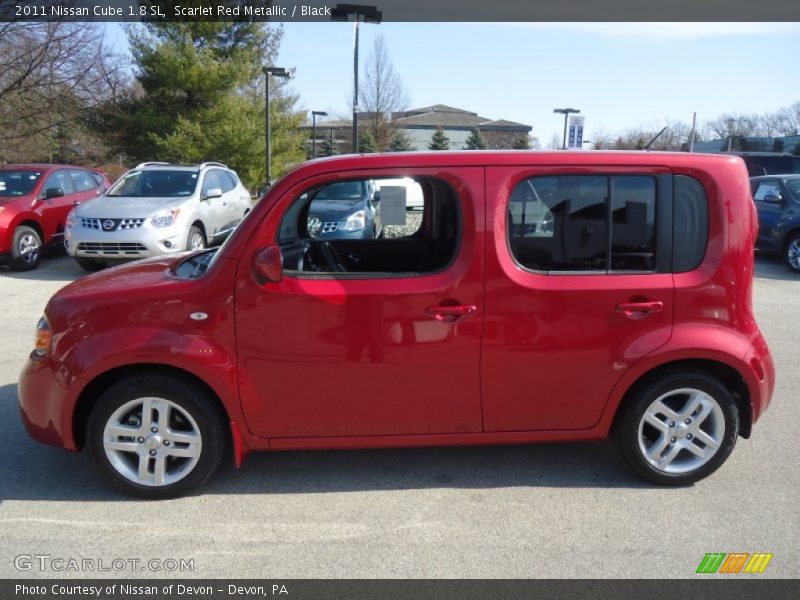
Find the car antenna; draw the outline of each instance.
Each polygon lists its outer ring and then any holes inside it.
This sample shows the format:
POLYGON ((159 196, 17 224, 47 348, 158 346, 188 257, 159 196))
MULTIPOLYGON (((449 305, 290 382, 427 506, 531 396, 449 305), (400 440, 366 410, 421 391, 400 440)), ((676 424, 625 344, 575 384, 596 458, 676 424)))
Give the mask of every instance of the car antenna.
POLYGON ((668 127, 666 125, 661 131, 652 138, 644 148, 645 151, 649 151, 650 148, 653 143, 666 131, 668 127))

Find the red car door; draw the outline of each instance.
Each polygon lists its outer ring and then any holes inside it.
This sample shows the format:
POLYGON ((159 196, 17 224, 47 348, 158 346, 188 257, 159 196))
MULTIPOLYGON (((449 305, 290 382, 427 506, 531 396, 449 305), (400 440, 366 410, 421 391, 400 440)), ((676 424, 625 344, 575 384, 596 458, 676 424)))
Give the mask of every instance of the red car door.
POLYGON ((48 243, 56 236, 63 235, 65 225, 67 217, 77 199, 74 186, 67 169, 57 169, 47 176, 39 192, 36 211, 40 216, 45 236, 44 242, 48 243), (49 189, 60 189, 63 195, 47 198, 46 194, 49 189))
MULTIPOLYGON (((435 177, 449 186, 461 209, 460 229, 453 223, 453 258, 447 266, 432 273, 419 275, 376 273, 364 275, 324 273, 304 275, 287 269, 285 251, 283 279, 277 283, 257 283, 250 268, 254 253, 277 240, 282 217, 310 186, 344 178, 372 180, 376 173, 337 173, 299 182, 277 202, 240 258, 237 275, 236 302, 237 355, 242 407, 250 430, 259 437, 292 438, 460 433, 481 431, 481 413, 479 369, 483 306, 484 236, 483 168, 461 168, 451 172, 416 170, 413 175, 435 177)), ((373 239, 357 243, 393 245, 391 240, 373 239)), ((397 178, 410 173, 388 170, 385 177, 397 178)))
POLYGON ((671 248, 671 177, 666 170, 584 167, 580 169, 497 167, 487 169, 487 236, 486 311, 482 365, 484 392, 484 431, 503 431, 589 429, 597 423, 613 387, 630 365, 668 341, 672 329, 673 281, 666 260, 671 248))

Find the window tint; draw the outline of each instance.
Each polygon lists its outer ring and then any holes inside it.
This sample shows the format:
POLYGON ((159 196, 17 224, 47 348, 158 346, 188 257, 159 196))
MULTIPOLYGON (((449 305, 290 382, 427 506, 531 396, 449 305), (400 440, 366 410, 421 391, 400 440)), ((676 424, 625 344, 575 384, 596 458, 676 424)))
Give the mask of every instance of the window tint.
POLYGON ((189 196, 194 193, 197 183, 198 172, 180 170, 176 171, 159 169, 152 170, 134 170, 127 173, 114 184, 107 194, 111 197, 178 197, 189 196))
POLYGON ((43 196, 47 189, 54 188, 59 188, 63 191, 64 195, 72 194, 74 191, 71 181, 66 171, 61 170, 52 174, 47 178, 41 191, 43 196))
POLYGON ((673 243, 673 272, 679 273, 695 269, 701 262, 705 254, 708 237, 708 201, 704 190, 700 182, 692 177, 679 175, 674 177, 673 243))
POLYGON ((781 195, 781 187, 778 181, 766 181, 762 182, 759 182, 753 198, 757 201, 764 201, 766 197, 770 195, 774 196, 781 195))
POLYGON ((69 173, 72 179, 76 192, 81 192, 95 189, 97 185, 89 172, 81 170, 70 170, 69 173))
POLYGON ((19 196, 25 195, 30 193, 41 176, 41 172, 37 171, 7 170, 0 170, 0 197, 19 196))
POLYGON ((211 170, 206 173, 204 181, 202 188, 202 193, 204 197, 207 194, 209 190, 217 188, 222 190, 223 186, 219 177, 219 171, 215 170, 211 170))
POLYGON ((439 271, 447 266, 456 255, 461 235, 460 204, 457 194, 450 186, 435 178, 388 179, 375 181, 363 180, 327 183, 317 186, 300 195, 286 211, 281 222, 279 239, 286 271, 305 274, 320 273, 336 276, 412 276, 439 271))
POLYGON ((508 215, 508 234, 512 254, 521 265, 527 268, 544 271, 571 271, 606 270, 608 261, 608 224, 606 199, 608 191, 608 178, 601 176, 573 176, 534 177, 523 181, 516 186, 510 197, 508 215))
POLYGON ((612 215, 611 238, 611 270, 655 271, 655 247, 656 181, 654 177, 644 176, 613 176, 611 180, 611 207, 612 215))
POLYGON ((796 201, 800 202, 800 179, 795 179, 786 181, 786 185, 792 195, 796 201))
POLYGON ((232 191, 236 187, 236 183, 235 179, 230 172, 224 171, 219 171, 218 173, 222 191, 225 193, 232 191))

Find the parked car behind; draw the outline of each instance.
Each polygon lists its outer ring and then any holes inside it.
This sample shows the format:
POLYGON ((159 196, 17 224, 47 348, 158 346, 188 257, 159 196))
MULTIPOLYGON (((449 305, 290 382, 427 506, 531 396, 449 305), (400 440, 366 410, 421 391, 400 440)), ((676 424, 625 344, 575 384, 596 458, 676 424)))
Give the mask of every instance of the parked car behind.
POLYGON ((306 163, 277 181, 222 247, 181 256, 148 259, 85 277, 61 289, 50 300, 38 325, 36 343, 18 383, 21 414, 28 432, 37 440, 72 450, 87 448, 103 476, 127 493, 152 498, 177 495, 210 478, 230 441, 237 467, 248 451, 337 448, 615 440, 632 470, 656 484, 687 485, 709 475, 725 462, 739 437, 746 438, 769 405, 774 387, 774 363, 753 315, 752 298, 756 218, 745 167, 740 158, 683 153, 523 152, 412 153, 338 157, 306 163), (402 206, 403 190, 392 190, 384 215, 403 235, 374 239, 309 235, 308 212, 319 190, 345 182, 371 182, 410 176, 423 190, 420 212, 402 206))
POLYGON ((21 271, 35 269, 40 263, 43 246, 62 242, 68 214, 76 205, 94 198, 105 191, 110 185, 104 174, 98 171, 77 166, 40 164, 19 164, 15 165, 0 165, 0 258, 14 269, 21 271))
POLYGON ((333 183, 314 192, 308 212, 307 230, 310 236, 319 239, 375 239, 381 236, 382 230, 380 215, 380 195, 373 180, 364 180, 333 183))
POLYGON ((186 250, 198 250, 223 241, 251 208, 251 197, 235 173, 220 163, 209 162, 192 166, 155 162, 141 164, 121 177, 104 195, 75 208, 69 215, 65 232, 66 251, 86 270, 95 271, 112 262, 154 256, 186 250))
POLYGON ((759 249, 780 254, 790 270, 800 274, 800 173, 790 175, 771 175, 751 178, 751 187, 758 216, 759 226, 756 245, 759 249))

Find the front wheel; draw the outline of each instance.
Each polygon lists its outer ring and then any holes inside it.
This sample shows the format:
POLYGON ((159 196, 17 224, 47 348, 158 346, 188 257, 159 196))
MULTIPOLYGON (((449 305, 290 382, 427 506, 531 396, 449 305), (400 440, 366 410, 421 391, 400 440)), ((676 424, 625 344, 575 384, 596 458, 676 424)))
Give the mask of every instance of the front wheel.
POLYGON ((646 479, 662 485, 687 485, 703 479, 721 466, 732 452, 739 431, 739 415, 735 401, 726 388, 716 379, 705 373, 691 371, 667 375, 651 383, 633 397, 622 415, 615 434, 624 458, 631 468, 646 479))
POLYGON ((148 499, 158 499, 179 496, 190 488, 208 480, 221 462, 225 444, 225 421, 216 401, 208 392, 200 387, 171 376, 150 373, 122 380, 103 394, 91 412, 87 426, 87 446, 93 459, 110 483, 128 494, 148 499))
POLYGON ((12 240, 11 257, 11 268, 17 271, 26 271, 36 269, 40 263, 42 246, 42 238, 36 230, 29 226, 21 225, 15 229, 12 240))
POLYGON ((787 241, 785 246, 784 257, 786 263, 789 269, 795 273, 800 273, 800 233, 795 233, 787 241))
POLYGON ((195 251, 206 249, 206 239, 201 229, 196 226, 191 226, 188 237, 186 250, 195 251))

